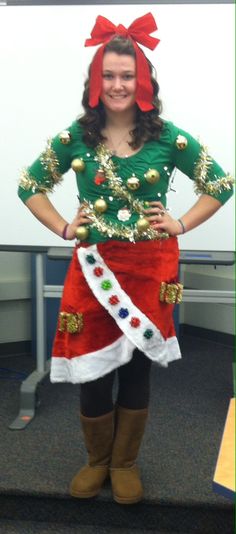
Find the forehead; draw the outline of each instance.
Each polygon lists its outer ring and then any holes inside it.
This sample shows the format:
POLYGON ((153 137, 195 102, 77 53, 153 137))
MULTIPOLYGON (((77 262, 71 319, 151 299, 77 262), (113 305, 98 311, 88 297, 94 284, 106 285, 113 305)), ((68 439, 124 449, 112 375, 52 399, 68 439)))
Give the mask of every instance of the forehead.
POLYGON ((113 52, 107 52, 104 54, 103 61, 103 71, 105 70, 109 70, 113 71, 115 70, 130 71, 135 72, 136 66, 135 60, 132 56, 123 54, 121 55, 117 54, 113 52))

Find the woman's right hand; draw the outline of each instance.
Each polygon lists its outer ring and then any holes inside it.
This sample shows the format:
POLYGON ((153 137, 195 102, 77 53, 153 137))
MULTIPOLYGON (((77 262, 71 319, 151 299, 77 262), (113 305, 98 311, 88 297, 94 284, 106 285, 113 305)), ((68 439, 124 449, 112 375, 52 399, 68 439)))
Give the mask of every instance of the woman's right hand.
POLYGON ((85 213, 83 204, 81 204, 77 211, 77 213, 75 217, 71 223, 67 225, 66 234, 66 240, 72 240, 76 238, 76 229, 80 226, 91 224, 91 220, 85 213))

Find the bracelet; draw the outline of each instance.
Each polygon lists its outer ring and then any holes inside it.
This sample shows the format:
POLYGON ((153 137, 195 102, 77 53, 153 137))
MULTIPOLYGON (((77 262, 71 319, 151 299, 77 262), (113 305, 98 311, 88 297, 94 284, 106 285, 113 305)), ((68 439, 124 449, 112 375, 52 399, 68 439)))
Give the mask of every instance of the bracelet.
POLYGON ((178 219, 178 221, 180 224, 182 228, 182 233, 184 234, 186 232, 186 228, 182 220, 180 219, 178 219))
POLYGON ((69 225, 69 223, 67 223, 64 227, 62 234, 62 237, 65 241, 67 239, 66 236, 67 229, 69 225))

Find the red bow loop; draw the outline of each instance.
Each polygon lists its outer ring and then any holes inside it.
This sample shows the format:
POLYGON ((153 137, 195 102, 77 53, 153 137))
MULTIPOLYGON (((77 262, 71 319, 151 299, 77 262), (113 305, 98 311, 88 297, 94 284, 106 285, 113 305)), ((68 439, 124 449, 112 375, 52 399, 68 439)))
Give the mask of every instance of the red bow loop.
POLYGON ((128 28, 128 32, 131 37, 136 41, 148 48, 154 50, 160 41, 159 39, 151 36, 148 34, 152 33, 158 29, 154 18, 151 13, 147 13, 147 14, 134 20, 132 24, 128 28))
POLYGON ((100 15, 99 15, 96 20, 95 24, 91 32, 91 39, 86 39, 85 44, 85 46, 94 46, 98 44, 104 43, 108 40, 114 35, 115 35, 116 26, 110 21, 106 18, 100 15))

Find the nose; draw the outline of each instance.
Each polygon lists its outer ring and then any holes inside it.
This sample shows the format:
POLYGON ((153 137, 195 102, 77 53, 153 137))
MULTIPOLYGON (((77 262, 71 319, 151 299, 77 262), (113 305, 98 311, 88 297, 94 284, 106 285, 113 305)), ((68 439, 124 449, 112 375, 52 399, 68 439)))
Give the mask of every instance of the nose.
POLYGON ((113 81, 113 86, 115 90, 120 90, 122 86, 122 79, 118 76, 116 76, 113 81))

